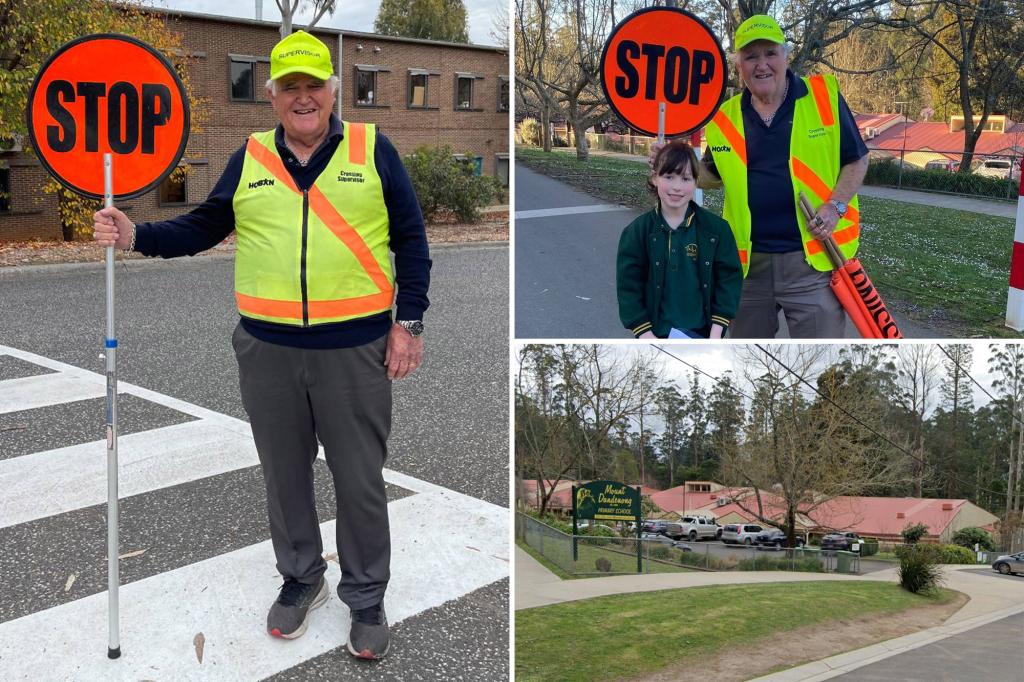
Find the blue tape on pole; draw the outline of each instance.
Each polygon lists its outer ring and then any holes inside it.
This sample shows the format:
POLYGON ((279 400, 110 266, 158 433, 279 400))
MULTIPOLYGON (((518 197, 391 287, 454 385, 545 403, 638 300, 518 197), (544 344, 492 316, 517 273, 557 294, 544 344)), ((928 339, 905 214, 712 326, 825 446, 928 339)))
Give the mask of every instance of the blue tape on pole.
POLYGON ((116 339, 105 339, 105 347, 108 348, 117 348, 118 343, 116 339))

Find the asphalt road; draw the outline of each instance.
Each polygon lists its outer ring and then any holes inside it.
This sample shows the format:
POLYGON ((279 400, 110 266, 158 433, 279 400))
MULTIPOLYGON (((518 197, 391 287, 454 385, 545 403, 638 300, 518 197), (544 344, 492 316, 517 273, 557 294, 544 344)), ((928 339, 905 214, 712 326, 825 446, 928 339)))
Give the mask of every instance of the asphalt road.
MULTIPOLYGON (((508 504, 508 251, 506 247, 466 246, 433 249, 432 306, 426 316, 425 363, 413 377, 395 384, 393 427, 387 465, 399 480, 388 485, 389 509, 433 490, 436 499, 468 500, 507 527, 506 509, 508 504)), ((154 392, 167 404, 130 395, 120 398, 122 437, 143 437, 148 429, 190 428, 203 420, 172 407, 178 399, 227 423, 247 418, 240 401, 230 337, 237 320, 232 298, 232 259, 216 256, 117 265, 118 379, 154 392)), ((247 466, 126 497, 122 494, 122 551, 146 546, 147 554, 122 561, 122 591, 227 557, 267 540, 264 489, 258 466, 247 466)), ((360 665, 340 647, 320 651, 276 673, 273 679, 361 679, 365 680, 508 679, 508 549, 504 549, 504 577, 415 613, 393 625, 394 646, 389 658, 376 665, 360 665)), ((0 570, 6 586, 0 602, 0 669, 19 661, 4 660, 4 624, 97 598, 106 588, 105 505, 93 505, 0 525, 0 570), (77 576, 72 588, 64 589, 71 574, 77 576)), ((105 302, 102 265, 0 269, 0 345, 100 374, 105 302)), ((31 457, 54 457, 102 437, 103 397, 67 400, 25 393, 30 409, 0 409, 0 479, 31 457)), ((444 531, 472 550, 474 528, 443 525, 449 509, 416 518, 424 538, 407 538, 416 552, 437 553, 422 563, 444 563, 443 549, 427 541, 429 534, 444 531)), ((0 408, 8 382, 58 380, 63 373, 0 352, 0 408)), ((315 466, 321 524, 334 520, 333 490, 323 462, 315 466)), ((47 497, 78 496, 74 481, 50 483, 38 472, 47 497)), ((247 595, 265 610, 276 596, 272 593, 247 595)), ((78 626, 106 632, 106 621, 78 626)), ((244 570, 275 574, 273 564, 244 570)), ((424 594, 452 586, 422 585, 424 594)))
MULTIPOLYGON (((579 339, 633 338, 619 322, 615 284, 615 265, 619 235, 639 213, 635 209, 611 205, 533 171, 521 164, 516 164, 515 269, 515 332, 518 339, 574 338, 579 339)), ((904 338, 935 338, 935 332, 898 319, 904 338)), ((860 338, 854 326, 847 320, 845 338, 860 338)), ((788 338, 785 321, 780 311, 779 338, 788 338)))
POLYGON ((857 669, 836 678, 845 682, 890 682, 897 679, 903 682, 961 682, 967 680, 976 680, 990 682, 1016 682, 1024 678, 1024 614, 1018 614, 880 661, 857 669))

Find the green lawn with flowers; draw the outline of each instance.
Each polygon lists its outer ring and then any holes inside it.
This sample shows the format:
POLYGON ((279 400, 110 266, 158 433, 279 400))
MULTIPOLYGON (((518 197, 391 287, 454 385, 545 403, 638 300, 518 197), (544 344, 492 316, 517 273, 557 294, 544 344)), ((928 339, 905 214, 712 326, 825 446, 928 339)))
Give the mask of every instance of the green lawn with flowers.
MULTIPOLYGON (((1003 326, 1015 221, 981 214, 861 196, 862 230, 861 245, 858 256, 895 315, 908 318, 942 336, 966 338, 1019 336, 1003 326)), ((585 163, 578 161, 572 149, 547 153, 536 148, 517 146, 515 161, 603 200, 643 209, 652 204, 645 186, 647 165, 628 159, 594 155, 585 163)), ((722 191, 705 191, 705 207, 721 214, 722 191)))

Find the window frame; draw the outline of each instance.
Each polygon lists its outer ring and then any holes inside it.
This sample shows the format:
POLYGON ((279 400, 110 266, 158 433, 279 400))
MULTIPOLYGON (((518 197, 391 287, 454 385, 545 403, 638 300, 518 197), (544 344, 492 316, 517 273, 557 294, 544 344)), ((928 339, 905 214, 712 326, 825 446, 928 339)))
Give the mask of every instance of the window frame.
POLYGON ((509 76, 501 75, 498 78, 497 111, 498 113, 506 113, 510 111, 511 97, 511 89, 509 76), (505 106, 502 106, 502 89, 507 87, 508 91, 505 106))
POLYGON ((7 215, 13 213, 13 192, 10 167, 2 167, 0 170, 0 215, 7 215), (6 175, 6 182, 2 179, 6 175), (3 198, 2 194, 6 194, 6 198, 3 198), (4 202, 6 202, 6 208, 3 207, 4 202))
POLYGON ((183 187, 183 194, 184 198, 182 202, 172 201, 164 201, 163 194, 163 188, 165 184, 171 182, 171 173, 160 183, 157 189, 157 201, 158 207, 178 207, 190 205, 188 200, 189 196, 188 191, 188 180, 189 172, 182 175, 181 183, 183 187))
POLYGON ((389 108, 389 105, 383 103, 383 94, 381 90, 381 80, 378 74, 385 73, 390 73, 390 69, 384 66, 361 64, 355 64, 353 67, 355 73, 353 95, 353 106, 363 108, 389 108), (359 93, 359 84, 360 76, 365 73, 372 74, 373 80, 373 101, 369 103, 360 103, 358 95, 359 93))
POLYGON ((264 97, 260 97, 260 84, 256 82, 256 64, 261 63, 270 64, 270 58, 259 57, 250 55, 228 54, 229 71, 228 75, 229 97, 229 102, 258 103, 268 103, 270 100, 264 97), (234 63, 247 64, 251 70, 252 74, 252 98, 236 98, 234 92, 234 81, 231 72, 234 63))
POLYGON ((503 160, 506 165, 506 170, 505 179, 501 186, 508 188, 510 185, 510 175, 511 171, 510 154, 506 152, 497 152, 495 155, 495 168, 494 175, 500 182, 501 178, 499 171, 500 166, 503 160))
POLYGON ((459 72, 455 72, 453 86, 453 107, 455 111, 461 111, 480 112, 484 110, 474 104, 478 96, 475 80, 484 80, 484 76, 475 73, 459 72), (465 79, 470 81, 470 92, 469 107, 460 106, 459 97, 459 87, 460 81, 465 79))

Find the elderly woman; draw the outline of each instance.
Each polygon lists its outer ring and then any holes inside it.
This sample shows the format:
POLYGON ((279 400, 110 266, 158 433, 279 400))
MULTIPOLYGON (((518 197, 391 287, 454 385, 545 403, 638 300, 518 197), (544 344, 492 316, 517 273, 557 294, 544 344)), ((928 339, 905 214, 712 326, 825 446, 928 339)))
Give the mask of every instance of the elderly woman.
POLYGON ((867 169, 867 149, 833 75, 800 78, 788 69, 788 53, 783 32, 772 16, 754 15, 740 25, 735 34, 735 63, 746 90, 726 101, 706 128, 707 146, 703 187, 725 187, 724 216, 734 232, 745 277, 740 305, 729 333, 734 338, 769 338, 778 334, 778 311, 784 312, 790 338, 842 338, 846 314, 828 286, 832 267, 821 242, 832 235, 846 259, 856 254, 860 226, 856 195, 867 169), (799 208, 798 197, 802 191, 817 209, 815 218, 808 224, 799 208))

